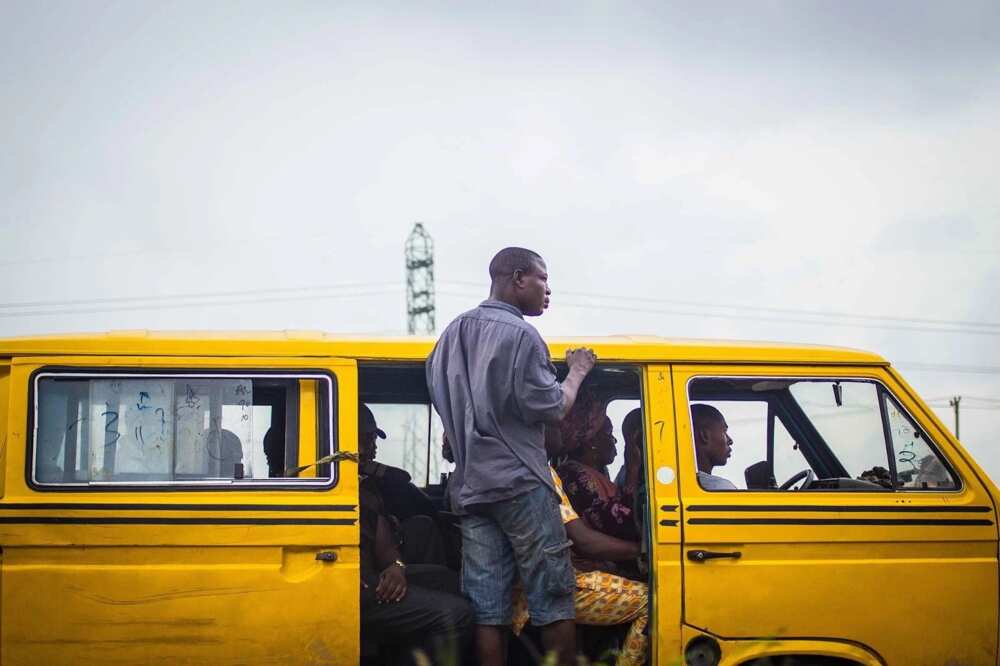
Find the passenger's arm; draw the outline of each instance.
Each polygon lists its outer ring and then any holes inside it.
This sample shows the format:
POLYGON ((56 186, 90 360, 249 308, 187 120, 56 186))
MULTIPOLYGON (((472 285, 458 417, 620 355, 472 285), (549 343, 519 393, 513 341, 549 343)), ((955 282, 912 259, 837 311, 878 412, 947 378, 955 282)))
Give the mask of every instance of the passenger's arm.
POLYGON ((366 475, 373 476, 381 481, 399 485, 411 482, 411 475, 404 470, 383 464, 373 460, 363 461, 359 464, 359 471, 366 475))
POLYGON ((567 535, 573 542, 573 549, 579 555, 589 559, 619 561, 633 560, 638 558, 640 554, 640 546, 638 542, 627 541, 601 533, 588 527, 581 519, 571 521, 565 525, 567 535))
POLYGON ((588 348, 566 350, 566 361, 569 367, 569 373, 561 384, 562 394, 562 400, 559 417, 561 421, 570 410, 575 402, 580 386, 587 375, 593 368, 596 362, 596 356, 593 351, 588 348))
POLYGON ((401 556, 395 543, 389 524, 383 516, 379 515, 377 523, 374 554, 376 565, 381 571, 375 594, 379 602, 388 602, 399 601, 405 596, 407 589, 407 583, 403 569, 395 563, 401 560, 401 556))
POLYGON ((602 497, 587 472, 578 464, 571 461, 560 467, 559 472, 574 510, 591 525, 601 532, 628 541, 638 541, 639 537, 633 515, 633 499, 631 495, 619 495, 608 497, 602 497))

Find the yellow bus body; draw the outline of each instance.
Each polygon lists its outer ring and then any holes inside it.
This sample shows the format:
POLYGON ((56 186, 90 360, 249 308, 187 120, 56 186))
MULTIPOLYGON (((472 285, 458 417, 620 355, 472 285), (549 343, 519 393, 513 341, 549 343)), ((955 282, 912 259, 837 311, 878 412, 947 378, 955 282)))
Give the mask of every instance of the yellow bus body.
MULTIPOLYGON (((571 347, 591 346, 603 364, 631 365, 641 374, 649 497, 652 664, 681 664, 685 650, 700 640, 714 641, 726 666, 768 657, 835 658, 854 664, 996 665, 998 630, 997 487, 885 359, 865 352, 827 347, 625 337, 549 340, 555 360, 571 347), (911 414, 963 482, 959 491, 820 494, 709 493, 696 482, 686 386, 693 378, 707 376, 863 379, 879 382, 911 414), (688 552, 740 550, 742 558, 694 564, 688 552)), ((2 664, 351 664, 359 662, 358 482, 354 464, 341 459, 335 485, 322 489, 177 489, 155 486, 120 490, 97 487, 41 488, 30 482, 33 405, 32 378, 46 369, 184 372, 325 372, 336 379, 334 436, 340 453, 357 451, 358 366, 423 363, 434 343, 428 338, 375 339, 306 332, 260 333, 161 333, 131 331, 94 335, 63 335, 0 340, 0 655, 2 664)), ((303 442, 316 428, 307 422, 319 397, 302 389, 303 442)), ((315 450, 302 445, 300 462, 315 463, 315 450)))

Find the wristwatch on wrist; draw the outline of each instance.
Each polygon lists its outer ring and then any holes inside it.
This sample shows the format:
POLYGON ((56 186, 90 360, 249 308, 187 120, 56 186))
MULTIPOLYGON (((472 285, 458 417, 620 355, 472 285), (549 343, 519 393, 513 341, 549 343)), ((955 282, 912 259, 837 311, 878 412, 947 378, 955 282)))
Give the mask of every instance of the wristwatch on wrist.
POLYGON ((406 566, 406 564, 402 561, 400 559, 396 559, 392 564, 393 564, 399 567, 400 569, 405 570, 406 566))

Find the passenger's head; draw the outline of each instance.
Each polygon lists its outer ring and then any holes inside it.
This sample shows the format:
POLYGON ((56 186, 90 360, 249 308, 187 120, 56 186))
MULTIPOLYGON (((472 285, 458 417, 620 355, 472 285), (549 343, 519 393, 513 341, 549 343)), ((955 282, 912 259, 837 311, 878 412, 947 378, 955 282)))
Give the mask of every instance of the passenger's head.
POLYGON ((611 423, 606 414, 606 403, 597 397, 593 391, 584 388, 580 390, 573 406, 564 418, 560 425, 561 438, 564 444, 564 452, 574 458, 596 466, 606 466, 614 457, 616 440, 613 435, 611 423))
POLYGON ((508 247, 499 251, 493 258, 488 268, 491 280, 491 297, 518 307, 525 316, 540 316, 548 306, 550 291, 547 281, 548 277, 546 264, 539 254, 531 250, 518 247, 508 247))
POLYGON ((698 468, 701 472, 710 473, 714 467, 725 465, 731 455, 733 441, 728 435, 728 425, 720 411, 711 406, 704 404, 695 404, 691 405, 692 423, 698 468))
POLYGON ((386 433, 378 427, 373 414, 369 408, 363 404, 359 404, 358 419, 359 428, 358 426, 359 437, 358 448, 359 458, 364 461, 371 461, 375 459, 377 452, 377 446, 376 439, 386 439, 386 433))
POLYGON ((575 448, 587 441, 601 425, 602 421, 606 414, 606 406, 589 387, 582 387, 578 392, 577 397, 569 411, 565 415, 560 423, 559 428, 567 450, 575 448))
POLYGON ((588 439, 569 452, 570 457, 589 466, 599 469, 611 464, 617 455, 616 445, 617 441, 613 434, 613 426, 609 417, 605 416, 600 423, 599 427, 594 431, 588 439))
POLYGON ((635 408, 629 412, 623 420, 622 425, 622 435, 625 441, 626 446, 632 445, 641 447, 643 442, 643 434, 641 412, 641 408, 635 408))

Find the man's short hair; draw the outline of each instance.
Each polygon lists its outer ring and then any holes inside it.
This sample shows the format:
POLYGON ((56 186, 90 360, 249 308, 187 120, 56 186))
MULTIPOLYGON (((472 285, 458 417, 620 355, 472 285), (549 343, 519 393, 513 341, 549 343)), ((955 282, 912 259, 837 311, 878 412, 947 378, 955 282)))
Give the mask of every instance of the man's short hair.
POLYGON ((623 420, 621 429, 623 436, 628 437, 637 430, 641 429, 641 408, 635 408, 628 413, 623 420))
POLYGON ((693 429, 698 430, 712 423, 719 423, 725 421, 721 412, 713 406, 699 403, 691 405, 692 421, 693 429))
POLYGON ((489 263, 489 273, 492 281, 512 275, 517 269, 528 273, 532 268, 534 263, 541 260, 541 255, 531 250, 519 247, 506 247, 498 252, 489 263))

